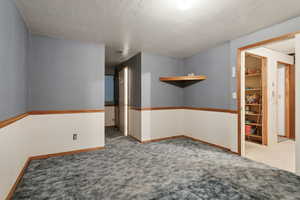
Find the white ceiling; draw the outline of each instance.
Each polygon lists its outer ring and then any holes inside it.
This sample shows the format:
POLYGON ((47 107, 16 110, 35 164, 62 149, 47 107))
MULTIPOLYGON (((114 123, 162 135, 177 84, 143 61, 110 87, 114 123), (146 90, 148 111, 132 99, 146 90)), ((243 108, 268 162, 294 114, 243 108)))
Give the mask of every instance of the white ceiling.
POLYGON ((264 46, 266 48, 279 52, 286 54, 296 53, 295 52, 295 39, 288 39, 290 40, 285 40, 269 44, 264 46))
POLYGON ((178 0, 16 0, 17 6, 21 12, 29 28, 33 33, 68 39, 72 39, 105 43, 108 48, 107 62, 112 63, 119 61, 129 56, 113 53, 117 50, 124 49, 131 55, 142 50, 159 54, 182 58, 191 56, 205 49, 237 37, 300 15, 300 0, 294 0, 186 0, 190 5, 190 9, 184 10, 178 9, 178 0))

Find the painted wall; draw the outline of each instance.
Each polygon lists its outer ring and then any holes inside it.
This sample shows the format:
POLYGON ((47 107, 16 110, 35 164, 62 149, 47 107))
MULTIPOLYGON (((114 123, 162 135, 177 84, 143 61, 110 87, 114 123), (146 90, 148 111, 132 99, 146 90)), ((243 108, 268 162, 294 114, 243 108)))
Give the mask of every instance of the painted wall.
POLYGON ((189 136, 206 142, 224 147, 229 149, 233 152, 238 152, 237 139, 233 142, 231 139, 237 131, 237 114, 218 112, 205 111, 193 110, 184 110, 184 128, 185 134, 189 136))
POLYGON ((105 106, 105 126, 115 126, 116 124, 116 118, 115 120, 116 116, 115 118, 116 114, 116 106, 105 106))
POLYGON ((144 141, 175 136, 182 135, 184 135, 185 131, 184 130, 184 110, 182 109, 174 109, 168 110, 143 111, 141 112, 142 120, 142 135, 141 140, 144 141))
POLYGON ((6 162, 1 162, 0 169, 0 199, 5 199, 9 191, 12 187, 17 177, 21 171, 27 159, 31 156, 43 155, 47 154, 71 151, 88 148, 100 147, 104 147, 104 113, 81 113, 77 114, 66 114, 44 115, 36 115, 26 117, 10 125, 0 129, 0 159, 6 162), (74 133, 78 133, 78 139, 74 142, 72 138, 74 133))
POLYGON ((261 47, 253 49, 247 51, 247 52, 266 57, 267 59, 267 85, 268 89, 267 94, 269 100, 268 111, 268 118, 269 116, 268 125, 268 132, 269 130, 268 139, 268 145, 278 144, 277 143, 277 137, 276 124, 277 120, 276 115, 276 95, 277 89, 276 91, 277 85, 277 69, 278 65, 277 62, 279 61, 284 62, 290 64, 294 64, 294 58, 291 56, 283 54, 279 52, 273 51, 269 49, 261 47))
POLYGON ((132 136, 137 139, 141 141, 142 141, 142 117, 141 113, 143 113, 139 110, 135 110, 137 109, 130 108, 129 111, 129 122, 128 131, 128 135, 132 136))
POLYGON ((9 118, 26 112, 26 92, 27 88, 26 67, 26 56, 28 33, 27 29, 21 17, 12 0, 1 0, 0 3, 0 73, 0 95, 1 99, 0 104, 0 121, 5 120, 9 118))
POLYGON ((104 109, 104 51, 104 45, 98 44, 93 44, 76 41, 57 39, 46 37, 33 35, 30 39, 28 65, 28 110, 69 110, 92 109, 104 109))
POLYGON ((159 81, 160 76, 168 76, 183 75, 183 60, 170 57, 157 55, 149 53, 143 52, 142 53, 141 61, 142 65, 142 107, 146 108, 149 107, 162 107, 183 106, 183 89, 179 87, 163 82, 159 81))
POLYGON ((230 46, 229 42, 224 44, 200 53, 184 60, 184 70, 185 74, 191 73, 195 73, 195 75, 205 75, 209 78, 207 80, 199 82, 188 87, 184 88, 184 105, 194 107, 215 108, 230 109, 231 100, 230 87, 230 62, 229 58, 230 54, 230 46))
POLYGON ((138 54, 132 57, 128 60, 122 63, 121 66, 122 67, 128 67, 129 94, 129 106, 138 107, 138 108, 141 107, 141 53, 138 53, 138 54))
MULTIPOLYGON (((128 79, 129 89, 128 93, 129 99, 129 105, 128 118, 129 122, 128 127, 128 135, 130 135, 140 140, 141 140, 141 114, 139 110, 137 109, 141 108, 141 101, 142 103, 141 92, 142 88, 141 87, 141 53, 136 54, 136 55, 125 61, 118 66, 118 70, 120 70, 124 67, 128 67, 128 79)), ((118 114, 117 116, 118 119, 115 120, 119 120, 118 114)), ((118 124, 120 124, 119 121, 118 124)))

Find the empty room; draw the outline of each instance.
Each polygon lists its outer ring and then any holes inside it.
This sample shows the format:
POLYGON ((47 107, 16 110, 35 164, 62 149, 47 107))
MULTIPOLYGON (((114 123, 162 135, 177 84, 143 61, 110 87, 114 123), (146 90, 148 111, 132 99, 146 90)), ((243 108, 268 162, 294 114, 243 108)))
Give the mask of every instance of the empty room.
POLYGON ((262 200, 300 199, 300 2, 296 0, 242 0, 88 0, 0 0, 0 200, 63 200, 67 199, 124 200, 210 199, 231 200, 251 199, 262 200))

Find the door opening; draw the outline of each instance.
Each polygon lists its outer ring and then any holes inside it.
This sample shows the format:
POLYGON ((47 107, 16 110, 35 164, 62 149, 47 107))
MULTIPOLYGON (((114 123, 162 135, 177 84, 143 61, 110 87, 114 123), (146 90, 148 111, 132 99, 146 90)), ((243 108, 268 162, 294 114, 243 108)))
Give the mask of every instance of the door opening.
POLYGON ((262 42, 244 47, 238 49, 237 71, 238 77, 238 84, 237 88, 238 92, 238 107, 240 108, 238 122, 238 148, 241 155, 256 161, 262 162, 271 166, 293 172, 297 172, 296 167, 297 146, 295 140, 297 140, 295 126, 295 111, 296 97, 295 92, 296 70, 295 58, 297 54, 296 41, 293 37, 289 36, 288 38, 281 38, 275 41, 273 40, 262 42), (268 132, 265 139, 267 145, 263 147, 264 141, 264 127, 268 132), (262 132, 258 131, 262 125, 262 132), (264 119, 266 113, 268 117, 264 119), (262 68, 256 66, 264 66, 262 68))
POLYGON ((282 141, 282 137, 289 139, 295 139, 295 128, 294 130, 295 122, 295 115, 294 111, 295 103, 295 74, 294 65, 281 62, 277 62, 277 80, 276 103, 276 130, 279 137, 279 141, 282 141))

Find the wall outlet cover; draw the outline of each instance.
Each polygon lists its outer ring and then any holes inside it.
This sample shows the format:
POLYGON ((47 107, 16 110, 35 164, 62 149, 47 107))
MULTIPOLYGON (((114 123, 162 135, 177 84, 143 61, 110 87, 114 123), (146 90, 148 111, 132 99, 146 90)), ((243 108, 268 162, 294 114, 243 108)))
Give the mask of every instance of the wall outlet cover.
POLYGON ((236 68, 234 67, 232 67, 232 78, 235 78, 236 76, 236 68))
POLYGON ((78 134, 73 134, 73 139, 74 141, 77 140, 78 136, 78 134))
POLYGON ((232 99, 237 99, 237 94, 238 93, 234 92, 232 94, 232 99))

